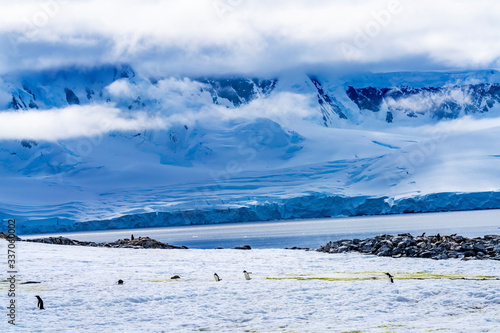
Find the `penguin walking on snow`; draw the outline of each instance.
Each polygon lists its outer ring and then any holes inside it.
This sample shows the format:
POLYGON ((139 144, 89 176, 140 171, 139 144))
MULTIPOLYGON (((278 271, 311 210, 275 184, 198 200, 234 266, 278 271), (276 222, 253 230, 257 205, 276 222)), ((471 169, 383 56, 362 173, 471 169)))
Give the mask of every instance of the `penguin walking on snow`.
POLYGON ((221 280, 217 273, 214 273, 214 278, 216 282, 221 281, 221 280))
POLYGON ((394 283, 393 278, 395 277, 393 276, 389 273, 385 273, 386 276, 388 280, 392 283, 394 283))
POLYGON ((35 297, 38 299, 38 303, 37 306, 40 310, 44 309, 44 306, 43 301, 40 296, 36 295, 35 297))
POLYGON ((247 272, 246 270, 243 271, 245 279, 247 280, 251 280, 250 274, 252 274, 251 272, 247 272))

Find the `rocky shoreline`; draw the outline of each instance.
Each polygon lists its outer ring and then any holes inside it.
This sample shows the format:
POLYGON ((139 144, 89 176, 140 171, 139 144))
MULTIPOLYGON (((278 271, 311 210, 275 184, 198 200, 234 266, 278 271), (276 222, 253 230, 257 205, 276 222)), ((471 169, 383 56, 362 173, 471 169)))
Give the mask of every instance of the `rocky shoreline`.
MULTIPOLYGON (((97 247, 119 248, 150 249, 189 249, 185 246, 177 246, 166 243, 163 243, 149 237, 141 237, 129 239, 127 238, 118 240, 114 242, 107 242, 97 243, 89 241, 80 241, 60 236, 58 237, 50 237, 30 239, 24 239, 18 238, 15 240, 21 241, 41 243, 49 244, 62 245, 97 247)), ((252 249, 250 245, 243 245, 232 248, 239 250, 250 250, 252 249)), ((2 236, 0 232, 0 239, 2 236)))
MULTIPOLYGON (((405 257, 428 258, 438 260, 455 258, 467 260, 472 259, 483 259, 500 260, 500 235, 487 235, 483 237, 469 238, 454 234, 449 236, 445 235, 426 236, 424 232, 421 236, 413 236, 408 233, 395 236, 386 234, 364 239, 346 239, 330 242, 320 247, 314 251, 329 253, 347 253, 356 252, 365 254, 396 258, 405 257)), ((31 239, 21 239, 16 237, 17 241, 35 242, 39 243, 63 245, 116 248, 153 249, 189 249, 185 246, 177 246, 155 240, 149 237, 127 238, 118 240, 114 242, 105 242, 99 243, 88 241, 79 241, 60 236, 31 239)), ((232 249, 251 250, 250 245, 243 245, 232 249)), ((294 247, 285 249, 313 251, 313 249, 307 248, 294 247)), ((0 233, 0 238, 8 238, 4 233, 0 233)))
POLYGON ((98 243, 87 241, 82 241, 74 240, 60 236, 61 237, 51 237, 31 239, 27 239, 22 241, 50 244, 64 245, 83 246, 97 247, 120 248, 133 248, 138 249, 143 248, 150 249, 148 248, 157 249, 188 249, 184 246, 177 246, 171 245, 167 243, 163 243, 151 238, 147 237, 139 237, 135 239, 120 239, 114 242, 106 242, 98 243))
POLYGON ((356 252, 380 256, 397 258, 402 257, 406 257, 429 258, 438 260, 454 258, 465 259, 485 259, 500 260, 500 235, 487 235, 483 237, 470 238, 454 235, 447 236, 443 235, 427 236, 425 234, 415 237, 410 234, 398 234, 397 236, 387 235, 380 235, 375 237, 362 240, 358 239, 334 241, 320 247, 315 251, 330 253, 343 253, 356 252))

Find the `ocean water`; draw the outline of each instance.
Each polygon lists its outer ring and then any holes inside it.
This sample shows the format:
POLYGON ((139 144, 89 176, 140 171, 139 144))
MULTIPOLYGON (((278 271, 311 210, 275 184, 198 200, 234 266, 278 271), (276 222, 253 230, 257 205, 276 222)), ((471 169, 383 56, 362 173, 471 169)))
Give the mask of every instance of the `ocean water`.
MULTIPOLYGON (((128 229, 52 234, 44 234, 43 237, 56 236, 61 236, 73 239, 98 242, 111 241, 124 238, 147 236, 163 242, 175 245, 183 245, 190 248, 207 249, 220 247, 229 248, 245 245, 249 245, 253 248, 277 248, 296 247, 317 248, 331 240, 359 238, 361 239, 382 234, 410 233, 417 236, 425 232, 429 235, 440 233, 442 235, 457 234, 469 237, 475 237, 500 233, 500 210, 484 210, 476 211, 392 215, 340 218, 244 223, 235 223, 189 226, 154 228, 128 229)), ((36 238, 42 235, 26 235, 21 238, 36 238)))

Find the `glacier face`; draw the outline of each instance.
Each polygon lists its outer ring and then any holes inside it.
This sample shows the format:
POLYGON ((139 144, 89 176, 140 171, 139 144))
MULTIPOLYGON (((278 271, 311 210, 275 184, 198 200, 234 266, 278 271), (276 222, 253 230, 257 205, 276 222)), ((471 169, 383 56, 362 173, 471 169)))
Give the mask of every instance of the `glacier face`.
POLYGON ((500 75, 493 70, 456 73, 386 73, 340 77, 330 74, 307 74, 287 73, 269 78, 221 77, 187 78, 159 77, 153 73, 140 73, 126 64, 89 69, 75 68, 9 74, 1 79, 2 94, 12 96, 1 107, 4 113, 47 112, 71 107, 78 111, 101 105, 118 108, 126 118, 141 112, 165 119, 165 126, 158 128, 139 127, 127 130, 102 130, 88 135, 47 141, 28 136, 22 139, 3 140, 0 145, 1 198, 0 215, 19 217, 23 233, 139 226, 150 226, 316 217, 466 209, 500 208, 498 201, 500 118, 500 75))

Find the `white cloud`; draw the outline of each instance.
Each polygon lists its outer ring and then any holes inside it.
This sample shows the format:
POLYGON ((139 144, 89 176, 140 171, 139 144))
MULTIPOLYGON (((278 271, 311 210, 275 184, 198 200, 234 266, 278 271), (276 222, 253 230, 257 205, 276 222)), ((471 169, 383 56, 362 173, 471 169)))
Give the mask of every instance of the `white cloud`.
POLYGON ((497 67, 500 51, 497 35, 500 25, 496 15, 500 10, 500 2, 491 0, 466 1, 462 0, 421 1, 398 0, 308 1, 220 0, 200 1, 112 0, 108 1, 88 0, 49 0, 43 1, 25 0, 0 3, 0 45, 4 53, 0 58, 0 73, 12 69, 55 66, 74 63, 91 65, 108 62, 128 62, 136 67, 157 64, 162 71, 176 74, 244 72, 249 73, 271 72, 302 66, 329 65, 343 67, 394 70, 450 68, 497 67), (355 51, 351 58, 342 52, 341 45, 351 45, 355 51), (394 3, 399 4, 400 10, 390 12, 394 3))
POLYGON ((124 98, 122 97, 128 98, 132 98, 134 97, 130 83, 127 79, 120 79, 115 81, 105 88, 113 97, 124 98))
POLYGON ((472 103, 470 96, 467 91, 460 88, 449 88, 451 89, 446 89, 440 92, 429 92, 425 91, 405 97, 395 99, 391 97, 386 99, 387 104, 390 108, 395 109, 417 112, 424 112, 427 110, 432 110, 440 108, 444 103, 451 102, 461 105, 466 105, 472 103))
POLYGON ((144 113, 135 113, 132 115, 125 115, 120 110, 113 107, 100 105, 95 105, 91 106, 73 106, 62 109, 56 109, 41 111, 26 111, 0 112, 0 139, 28 139, 53 141, 63 139, 86 136, 88 137, 101 135, 111 131, 122 130, 140 130, 148 128, 158 128, 165 127, 166 123, 164 119, 149 116, 144 113))
POLYGON ((0 80, 0 105, 6 105, 10 102, 12 101, 12 95, 8 93, 7 94, 8 89, 7 87, 1 79, 0 80))

